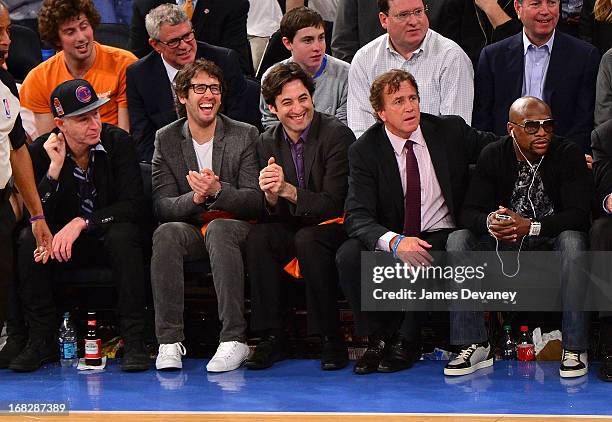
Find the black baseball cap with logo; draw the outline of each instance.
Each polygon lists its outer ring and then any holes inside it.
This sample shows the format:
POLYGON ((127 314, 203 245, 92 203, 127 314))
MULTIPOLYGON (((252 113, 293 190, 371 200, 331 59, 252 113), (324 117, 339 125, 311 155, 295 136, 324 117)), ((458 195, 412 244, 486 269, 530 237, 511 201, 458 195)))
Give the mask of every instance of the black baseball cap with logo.
POLYGON ((111 98, 99 98, 91 85, 88 81, 81 79, 76 79, 63 82, 54 89, 50 97, 51 109, 54 117, 70 117, 82 114, 98 108, 108 102, 111 98))

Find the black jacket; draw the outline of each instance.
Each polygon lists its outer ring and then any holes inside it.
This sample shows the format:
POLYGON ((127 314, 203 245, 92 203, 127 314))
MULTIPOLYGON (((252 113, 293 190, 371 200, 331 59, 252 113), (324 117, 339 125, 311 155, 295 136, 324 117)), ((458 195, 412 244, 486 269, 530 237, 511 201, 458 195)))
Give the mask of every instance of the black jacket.
MULTIPOLYGON (((550 107, 556 123, 556 134, 575 140, 586 151, 590 150, 590 134, 593 128, 596 80, 600 57, 598 51, 592 46, 560 31, 556 31, 543 91, 543 99, 550 107)), ((481 53, 474 80, 474 106, 472 123, 475 128, 494 132, 501 136, 507 133, 508 110, 513 102, 521 96, 524 74, 524 53, 522 32, 513 36, 484 48, 481 53)))
POLYGON ((293 204, 283 198, 279 198, 279 202, 268 218, 273 221, 281 221, 295 224, 299 226, 313 225, 323 221, 341 216, 347 191, 348 161, 347 151, 349 146, 355 139, 351 130, 334 117, 323 113, 315 112, 307 139, 304 144, 304 157, 305 189, 299 188, 295 167, 289 146, 283 136, 283 127, 279 122, 260 135, 257 147, 260 168, 265 168, 270 157, 274 157, 277 164, 283 168, 285 180, 297 188, 297 204, 293 204))
MULTIPOLYGON (((94 170, 94 182, 97 192, 97 207, 89 221, 91 225, 104 227, 109 224, 122 222, 145 223, 150 220, 150 210, 146 209, 141 175, 132 141, 128 133, 114 125, 102 124, 101 142, 107 153, 97 152, 94 170)), ((57 190, 47 176, 50 160, 43 146, 49 135, 45 134, 36 139, 29 147, 36 179, 38 183, 38 190, 47 222, 51 227, 60 228, 81 214, 77 187, 73 174, 75 163, 71 158, 66 157, 58 178, 57 190)))
POLYGON ((437 30, 441 34, 457 42, 462 47, 476 68, 481 50, 486 46, 504 39, 521 31, 523 26, 517 18, 513 0, 498 0, 498 4, 511 19, 494 29, 486 15, 480 8, 475 5, 474 0, 444 0, 437 30))
MULTIPOLYGON (((348 193, 345 208, 345 228, 349 236, 360 239, 368 250, 374 250, 378 239, 389 231, 402 233, 404 221, 404 194, 393 148, 382 123, 376 123, 365 132, 352 146, 349 151, 350 172, 348 193)), ((437 116, 421 113, 420 125, 445 202, 455 221, 467 188, 469 177, 469 164, 476 162, 480 152, 485 145, 498 138, 495 135, 476 131, 469 126, 458 116, 437 116)))
MULTIPOLYGON (((554 214, 542 218, 540 235, 546 237, 555 237, 563 231, 568 230, 587 231, 590 224, 590 216, 593 187, 592 177, 587 168, 584 156, 579 146, 568 140, 554 136, 547 153, 538 170, 546 192, 553 203, 554 214)), ((511 136, 507 136, 484 148, 476 166, 476 171, 471 181, 460 218, 460 225, 482 235, 487 232, 486 223, 487 215, 498 208, 498 205, 510 206, 510 200, 518 174, 518 164, 511 136)))

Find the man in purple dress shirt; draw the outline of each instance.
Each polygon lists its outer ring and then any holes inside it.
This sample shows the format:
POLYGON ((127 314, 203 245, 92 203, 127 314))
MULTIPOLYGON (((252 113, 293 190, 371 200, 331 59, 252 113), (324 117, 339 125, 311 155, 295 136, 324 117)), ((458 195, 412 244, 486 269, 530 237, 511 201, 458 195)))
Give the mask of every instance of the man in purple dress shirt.
POLYGON ((352 131, 335 117, 315 111, 312 96, 315 87, 312 80, 296 62, 274 66, 262 83, 262 94, 269 109, 280 121, 260 136, 257 148, 261 168, 259 185, 265 196, 265 212, 260 224, 253 226, 248 237, 246 246, 249 278, 251 283, 251 321, 253 330, 261 333, 262 339, 246 365, 249 369, 264 369, 287 356, 286 316, 288 308, 286 298, 291 281, 286 280, 285 266, 297 257, 305 283, 309 332, 321 335, 323 345, 321 367, 325 370, 341 369, 348 364, 348 353, 341 334, 337 308, 338 282, 335 261, 336 249, 347 239, 341 224, 320 224, 326 221, 341 217, 348 184, 348 147, 355 139, 352 131))

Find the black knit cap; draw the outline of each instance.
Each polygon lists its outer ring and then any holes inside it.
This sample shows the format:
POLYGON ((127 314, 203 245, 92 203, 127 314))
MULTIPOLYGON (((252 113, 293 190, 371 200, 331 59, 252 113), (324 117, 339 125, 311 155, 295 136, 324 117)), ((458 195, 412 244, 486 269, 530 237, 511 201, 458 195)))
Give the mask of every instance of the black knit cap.
POLYGON ((99 98, 91 85, 88 81, 81 79, 75 79, 66 81, 57 86, 51 94, 50 99, 51 109, 54 117, 70 117, 82 114, 98 108, 108 102, 110 98, 99 98))

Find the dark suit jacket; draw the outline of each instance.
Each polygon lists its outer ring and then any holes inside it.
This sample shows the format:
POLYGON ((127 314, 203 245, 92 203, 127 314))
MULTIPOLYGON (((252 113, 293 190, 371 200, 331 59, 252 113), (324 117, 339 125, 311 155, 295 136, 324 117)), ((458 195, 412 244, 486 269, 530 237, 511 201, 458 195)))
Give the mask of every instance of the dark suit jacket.
MULTIPOLYGON (((598 52, 592 45, 556 30, 554 42, 544 87, 543 99, 551 108, 556 124, 555 134, 570 138, 576 142, 587 152, 590 148, 590 134, 593 128, 596 80, 600 57, 598 52)), ((508 110, 513 101, 521 97, 524 71, 524 53, 521 33, 484 48, 481 54, 475 76, 474 110, 472 123, 475 128, 494 132, 499 135, 505 135, 508 118, 508 110)))
MULTIPOLYGON (((213 45, 232 49, 239 53, 241 67, 246 74, 252 74, 246 28, 246 24, 249 7, 249 0, 198 0, 191 20, 195 33, 196 39, 213 45)), ((163 0, 133 0, 133 12, 130 30, 129 48, 139 59, 153 50, 148 42, 149 37, 145 27, 145 17, 149 11, 162 4, 175 2, 163 0)))
POLYGON ((363 46, 379 36, 385 33, 380 23, 378 15, 378 8, 376 0, 340 0, 338 6, 336 21, 334 22, 332 40, 331 45, 333 56, 350 63, 357 51, 363 46))
MULTIPOLYGON (((403 229, 404 217, 404 194, 395 154, 383 124, 379 122, 370 127, 352 146, 349 151, 350 172, 348 193, 345 206, 345 228, 349 237, 358 238, 368 250, 374 250, 378 239, 389 231, 401 233, 403 229)), ((456 222, 467 188, 469 176, 469 164, 476 162, 481 149, 488 143, 497 138, 492 134, 479 132, 471 128, 459 116, 437 116, 421 113, 420 126, 427 145, 442 193, 450 212, 456 222)))
MULTIPOLYGON (((563 231, 570 230, 587 231, 590 223, 591 202, 593 194, 593 184, 591 175, 587 168, 583 153, 576 143, 554 136, 547 153, 538 169, 545 191, 553 203, 554 214, 541 218, 541 236, 556 237, 563 231)), ((484 148, 479 158, 474 176, 471 181, 460 218, 461 226, 481 235, 487 234, 486 220, 489 213, 497 209, 498 205, 510 206, 510 201, 518 176, 518 163, 511 137, 507 136, 484 148)), ((534 216, 526 214, 526 219, 534 216)), ((531 196, 536 195, 532 189, 531 196)))
POLYGON ((521 31, 523 26, 516 16, 513 1, 505 0, 497 0, 499 5, 512 20, 493 28, 485 13, 475 4, 474 0, 444 0, 436 3, 442 3, 438 27, 433 29, 458 43, 466 53, 476 68, 481 50, 487 45, 504 39, 521 31))
MULTIPOLYGON (((94 182, 97 192, 97 206, 90 220, 91 224, 103 227, 114 222, 127 222, 140 223, 145 222, 151 217, 145 205, 141 175, 132 140, 127 132, 115 126, 102 123, 101 142, 107 153, 96 152, 94 171, 94 182)), ((43 146, 49 135, 45 134, 36 139, 29 147, 38 188, 46 219, 50 227, 60 228, 81 214, 78 193, 78 187, 73 175, 75 165, 73 160, 66 157, 58 179, 58 188, 46 177, 50 160, 43 146)))
POLYGON ((602 208, 603 200, 608 194, 612 193, 612 120, 608 120, 594 129, 591 135, 591 143, 593 155, 593 170, 596 192, 596 211, 603 212, 602 208))
POLYGON ((258 188, 258 169, 255 148, 258 131, 254 126, 232 120, 219 114, 214 136, 212 156, 212 170, 220 179, 222 190, 217 199, 210 205, 197 205, 193 203, 193 192, 185 177, 190 170, 199 171, 197 159, 187 121, 183 118, 159 130, 155 139, 155 151, 152 164, 152 192, 155 215, 160 222, 182 221, 200 225, 203 213, 208 210, 221 210, 229 212, 242 219, 252 219, 260 214, 262 204, 261 193, 258 188))
MULTIPOLYGON (((153 155, 155 131, 178 119, 174 103, 172 89, 161 56, 157 52, 153 51, 146 56, 129 66, 126 72, 128 107, 130 119, 131 133, 137 145, 140 160, 150 162, 153 155)), ((247 86, 244 75, 240 72, 237 55, 234 51, 204 43, 199 41, 195 58, 204 58, 212 61, 223 70, 225 88, 222 101, 225 114, 232 119, 243 121, 247 119, 249 115, 246 102, 241 98, 245 91, 247 86)))
POLYGON ((293 204, 283 198, 279 198, 279 202, 274 210, 268 210, 268 220, 292 223, 298 226, 315 225, 322 221, 341 216, 347 189, 348 165, 347 149, 355 139, 351 130, 334 117, 323 113, 315 112, 304 148, 305 189, 299 188, 295 167, 289 146, 283 135, 284 129, 279 122, 260 135, 257 146, 260 168, 264 168, 271 156, 283 169, 285 180, 297 188, 297 204, 293 204))

